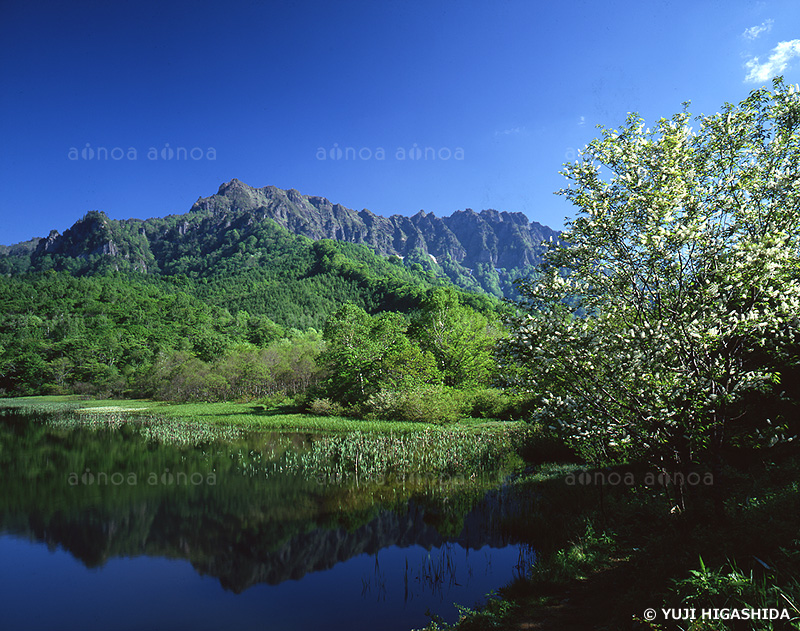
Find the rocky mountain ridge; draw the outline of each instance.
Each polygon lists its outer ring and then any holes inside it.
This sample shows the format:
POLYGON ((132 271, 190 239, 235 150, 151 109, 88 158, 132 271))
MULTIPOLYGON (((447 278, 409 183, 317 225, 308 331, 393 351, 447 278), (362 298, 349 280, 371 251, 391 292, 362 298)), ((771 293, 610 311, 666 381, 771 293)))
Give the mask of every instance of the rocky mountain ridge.
POLYGON ((377 215, 366 209, 356 211, 322 197, 302 194, 293 189, 284 190, 273 186, 254 188, 236 179, 221 185, 216 195, 198 199, 187 213, 163 218, 112 220, 100 211, 91 211, 62 234, 54 230, 46 237, 11 246, 0 247, 0 272, 12 273, 29 269, 62 269, 92 271, 101 261, 117 270, 127 269, 148 273, 173 273, 175 261, 191 250, 196 257, 206 257, 216 248, 218 258, 223 249, 243 244, 258 226, 274 223, 291 233, 314 240, 329 239, 365 245, 379 255, 399 258, 408 266, 418 265, 469 290, 482 290, 498 296, 510 296, 515 278, 527 275, 540 260, 545 242, 557 240, 559 233, 546 226, 528 220, 524 214, 485 210, 476 212, 468 208, 443 217, 421 211, 409 217, 397 214, 387 217, 377 215))
POLYGON ((542 242, 557 239, 559 232, 536 222, 530 222, 523 213, 502 212, 492 209, 476 212, 470 208, 456 211, 450 216, 439 217, 421 210, 412 216, 395 214, 388 217, 376 215, 367 209, 357 211, 331 202, 323 197, 303 195, 294 189, 284 190, 271 186, 255 189, 236 179, 220 186, 218 194, 197 200, 190 212, 207 212, 216 215, 244 212, 250 212, 275 221, 295 234, 301 234, 316 240, 324 238, 366 244, 381 254, 405 257, 417 250, 439 259, 447 257, 467 267, 475 267, 479 262, 502 268, 515 268, 534 265, 539 261, 542 242))

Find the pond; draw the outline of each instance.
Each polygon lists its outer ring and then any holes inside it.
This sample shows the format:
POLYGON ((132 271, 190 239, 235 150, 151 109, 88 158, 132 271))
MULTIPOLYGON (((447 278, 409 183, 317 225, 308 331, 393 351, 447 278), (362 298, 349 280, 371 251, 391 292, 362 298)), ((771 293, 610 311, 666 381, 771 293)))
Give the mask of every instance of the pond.
MULTIPOLYGON (((412 470, 421 452, 413 454, 398 437, 342 437, 262 432, 104 419, 46 418, 19 413, 0 415, 0 573, 0 629, 154 629, 409 630, 424 627, 434 615, 452 623, 458 616, 454 603, 471 607, 527 569, 537 556, 525 525, 536 499, 503 483, 503 471, 450 468, 412 470), (375 464, 376 451, 406 459, 408 468, 380 467, 375 464)), ((429 440, 429 450, 447 451, 429 440)), ((469 457, 458 449, 450 457, 469 457)))

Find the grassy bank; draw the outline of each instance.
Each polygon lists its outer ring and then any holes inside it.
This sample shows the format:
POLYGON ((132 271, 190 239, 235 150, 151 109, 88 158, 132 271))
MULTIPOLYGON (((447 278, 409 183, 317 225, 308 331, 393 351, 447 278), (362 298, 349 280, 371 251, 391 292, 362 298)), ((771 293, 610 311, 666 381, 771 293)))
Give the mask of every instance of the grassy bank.
MULTIPOLYGON (((138 399, 83 399, 77 396, 38 396, 0 399, 0 408, 21 409, 32 412, 45 413, 73 412, 77 414, 122 414, 141 417, 156 417, 169 420, 198 422, 216 425, 232 425, 250 428, 281 431, 332 432, 373 431, 412 432, 440 427, 433 424, 405 422, 386 420, 364 420, 338 416, 322 416, 300 413, 288 407, 270 407, 254 403, 221 402, 217 403, 177 403, 138 399)), ((500 427, 508 424, 468 419, 457 426, 466 429, 500 427)))
MULTIPOLYGON (((331 416, 317 416, 254 404, 228 403, 178 404, 144 400, 85 400, 74 397, 52 397, 0 399, 0 410, 14 411, 65 429, 77 428, 116 429, 126 426, 139 432, 149 440, 180 445, 195 445, 221 439, 242 446, 244 450, 266 458, 282 471, 338 479, 353 475, 362 479, 413 475, 418 473, 465 476, 505 474, 523 468, 526 455, 542 448, 544 435, 523 422, 506 422, 472 419, 446 425, 378 420, 363 420, 331 416)), ((247 463, 251 469, 260 463, 247 463)))

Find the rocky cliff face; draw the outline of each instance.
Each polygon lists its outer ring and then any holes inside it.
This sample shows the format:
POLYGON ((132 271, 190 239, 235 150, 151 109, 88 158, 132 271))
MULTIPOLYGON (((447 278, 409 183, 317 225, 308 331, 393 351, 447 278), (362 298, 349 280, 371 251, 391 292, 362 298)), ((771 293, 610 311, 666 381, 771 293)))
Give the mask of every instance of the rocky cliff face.
POLYGON ((214 196, 199 199, 190 211, 221 216, 229 214, 251 213, 260 218, 269 218, 296 234, 301 234, 316 240, 325 238, 369 245, 381 254, 405 257, 416 251, 433 256, 437 260, 449 259, 470 268, 482 263, 501 268, 519 268, 537 264, 542 251, 540 244, 558 236, 556 231, 535 222, 529 222, 525 214, 484 210, 478 213, 470 209, 459 211, 448 217, 440 217, 421 211, 410 217, 395 215, 388 217, 379 216, 365 209, 359 212, 331 202, 325 198, 303 195, 294 189, 284 190, 271 186, 255 189, 236 179, 222 185, 214 196))
POLYGON ((206 257, 213 248, 232 245, 226 235, 235 233, 234 240, 244 239, 260 224, 273 221, 292 233, 316 240, 330 239, 366 245, 382 256, 397 255, 408 265, 419 264, 436 274, 448 276, 456 285, 473 290, 481 289, 499 296, 513 297, 513 280, 528 273, 540 260, 543 242, 557 239, 558 232, 528 219, 524 214, 484 210, 478 213, 469 208, 443 218, 421 211, 412 216, 379 216, 366 209, 357 211, 317 196, 304 195, 293 189, 284 190, 271 186, 256 189, 234 178, 221 186, 215 195, 197 200, 188 213, 161 219, 111 221, 103 212, 91 211, 63 234, 53 230, 48 237, 0 249, 2 270, 49 269, 78 269, 82 273, 98 269, 131 269, 142 272, 157 273, 173 269, 175 257, 184 256, 194 248, 197 257, 206 257))
POLYGON ((120 256, 122 254, 114 239, 114 235, 108 217, 103 213, 96 211, 92 211, 76 223, 61 236, 56 230, 51 231, 48 237, 39 241, 35 254, 40 255, 50 253, 57 253, 77 258, 98 255, 120 256))
POLYGON ((153 258, 143 231, 134 232, 130 230, 143 222, 136 220, 121 222, 109 219, 102 211, 91 211, 62 234, 53 229, 46 238, 39 239, 30 256, 34 261, 48 255, 85 260, 91 257, 97 258, 104 257, 124 259, 132 269, 144 272, 153 269, 153 258), (120 229, 125 224, 126 229, 120 229))

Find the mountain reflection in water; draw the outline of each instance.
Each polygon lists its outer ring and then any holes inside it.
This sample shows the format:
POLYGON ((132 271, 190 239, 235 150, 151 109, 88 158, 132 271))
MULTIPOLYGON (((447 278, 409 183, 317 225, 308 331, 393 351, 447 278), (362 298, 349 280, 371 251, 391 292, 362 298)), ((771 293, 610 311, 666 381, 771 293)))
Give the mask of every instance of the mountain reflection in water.
POLYGON ((180 445, 150 440, 130 428, 63 427, 20 415, 0 416, 0 589, 9 596, 0 615, 1 628, 52 629, 180 628, 371 629, 406 629, 424 627, 428 610, 452 622, 456 616, 453 602, 471 606, 527 568, 536 556, 525 536, 526 515, 534 510, 534 500, 492 480, 426 477, 337 484, 326 478, 282 472, 275 465, 288 449, 297 449, 314 439, 308 435, 247 433, 230 440, 180 445))

